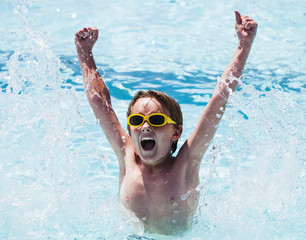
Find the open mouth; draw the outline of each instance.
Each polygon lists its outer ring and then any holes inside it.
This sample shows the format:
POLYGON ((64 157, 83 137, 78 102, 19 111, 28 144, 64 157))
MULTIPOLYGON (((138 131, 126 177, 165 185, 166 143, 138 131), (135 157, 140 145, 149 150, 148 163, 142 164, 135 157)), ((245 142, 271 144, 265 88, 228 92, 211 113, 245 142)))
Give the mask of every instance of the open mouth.
POLYGON ((146 151, 149 151, 153 149, 155 145, 155 141, 154 139, 149 137, 146 137, 141 140, 141 144, 142 148, 146 151))

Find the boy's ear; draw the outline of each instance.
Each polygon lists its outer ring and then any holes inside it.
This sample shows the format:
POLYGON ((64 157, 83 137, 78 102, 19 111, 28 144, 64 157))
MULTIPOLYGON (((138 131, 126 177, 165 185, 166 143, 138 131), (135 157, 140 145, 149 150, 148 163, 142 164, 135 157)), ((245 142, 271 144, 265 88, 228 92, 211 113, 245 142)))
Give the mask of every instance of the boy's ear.
POLYGON ((177 129, 176 128, 172 138, 172 141, 176 141, 180 138, 182 134, 183 128, 180 124, 177 129))

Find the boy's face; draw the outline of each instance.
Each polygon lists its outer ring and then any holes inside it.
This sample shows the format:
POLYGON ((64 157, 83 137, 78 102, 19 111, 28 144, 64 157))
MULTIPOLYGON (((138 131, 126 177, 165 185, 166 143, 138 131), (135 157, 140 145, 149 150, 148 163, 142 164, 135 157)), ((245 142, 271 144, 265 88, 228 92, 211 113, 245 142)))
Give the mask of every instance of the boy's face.
MULTIPOLYGON (((130 134, 135 147, 143 163, 148 165, 155 166, 161 163, 169 157, 172 142, 178 140, 180 135, 173 124, 167 124, 163 126, 159 127, 154 127, 150 125, 146 120, 143 125, 136 127, 130 127, 130 134)), ((169 112, 157 99, 153 98, 139 98, 136 102, 132 108, 132 114, 141 114, 147 116, 153 113, 162 113, 170 116, 169 112)))

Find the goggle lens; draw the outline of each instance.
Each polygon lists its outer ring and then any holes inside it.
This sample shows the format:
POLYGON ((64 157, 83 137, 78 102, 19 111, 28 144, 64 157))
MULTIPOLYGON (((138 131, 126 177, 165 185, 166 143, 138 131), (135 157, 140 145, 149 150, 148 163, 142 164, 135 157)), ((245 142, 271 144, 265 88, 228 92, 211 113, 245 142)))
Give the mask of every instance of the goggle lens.
POLYGON ((131 116, 129 119, 129 124, 133 126, 135 126, 142 125, 142 124, 144 121, 144 117, 139 115, 133 115, 135 116, 131 116))
POLYGON ((161 115, 151 115, 153 116, 149 116, 148 120, 151 125, 164 125, 166 120, 165 121, 165 117, 161 115))

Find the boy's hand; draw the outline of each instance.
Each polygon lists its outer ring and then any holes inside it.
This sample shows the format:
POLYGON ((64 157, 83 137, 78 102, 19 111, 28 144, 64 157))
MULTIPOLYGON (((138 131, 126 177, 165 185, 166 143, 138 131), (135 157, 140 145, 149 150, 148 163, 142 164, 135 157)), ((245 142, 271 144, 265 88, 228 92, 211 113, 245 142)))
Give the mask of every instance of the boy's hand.
POLYGON ((238 36, 239 42, 239 46, 245 48, 250 48, 252 44, 256 34, 257 28, 257 23, 251 18, 249 16, 241 15, 240 14, 238 11, 234 11, 236 16, 236 22, 235 26, 236 32, 238 36))
POLYGON ((86 28, 82 28, 84 29, 78 31, 75 35, 75 44, 77 48, 78 52, 80 50, 91 52, 92 49, 94 45, 98 38, 98 32, 99 30, 95 27, 90 27, 86 28))

